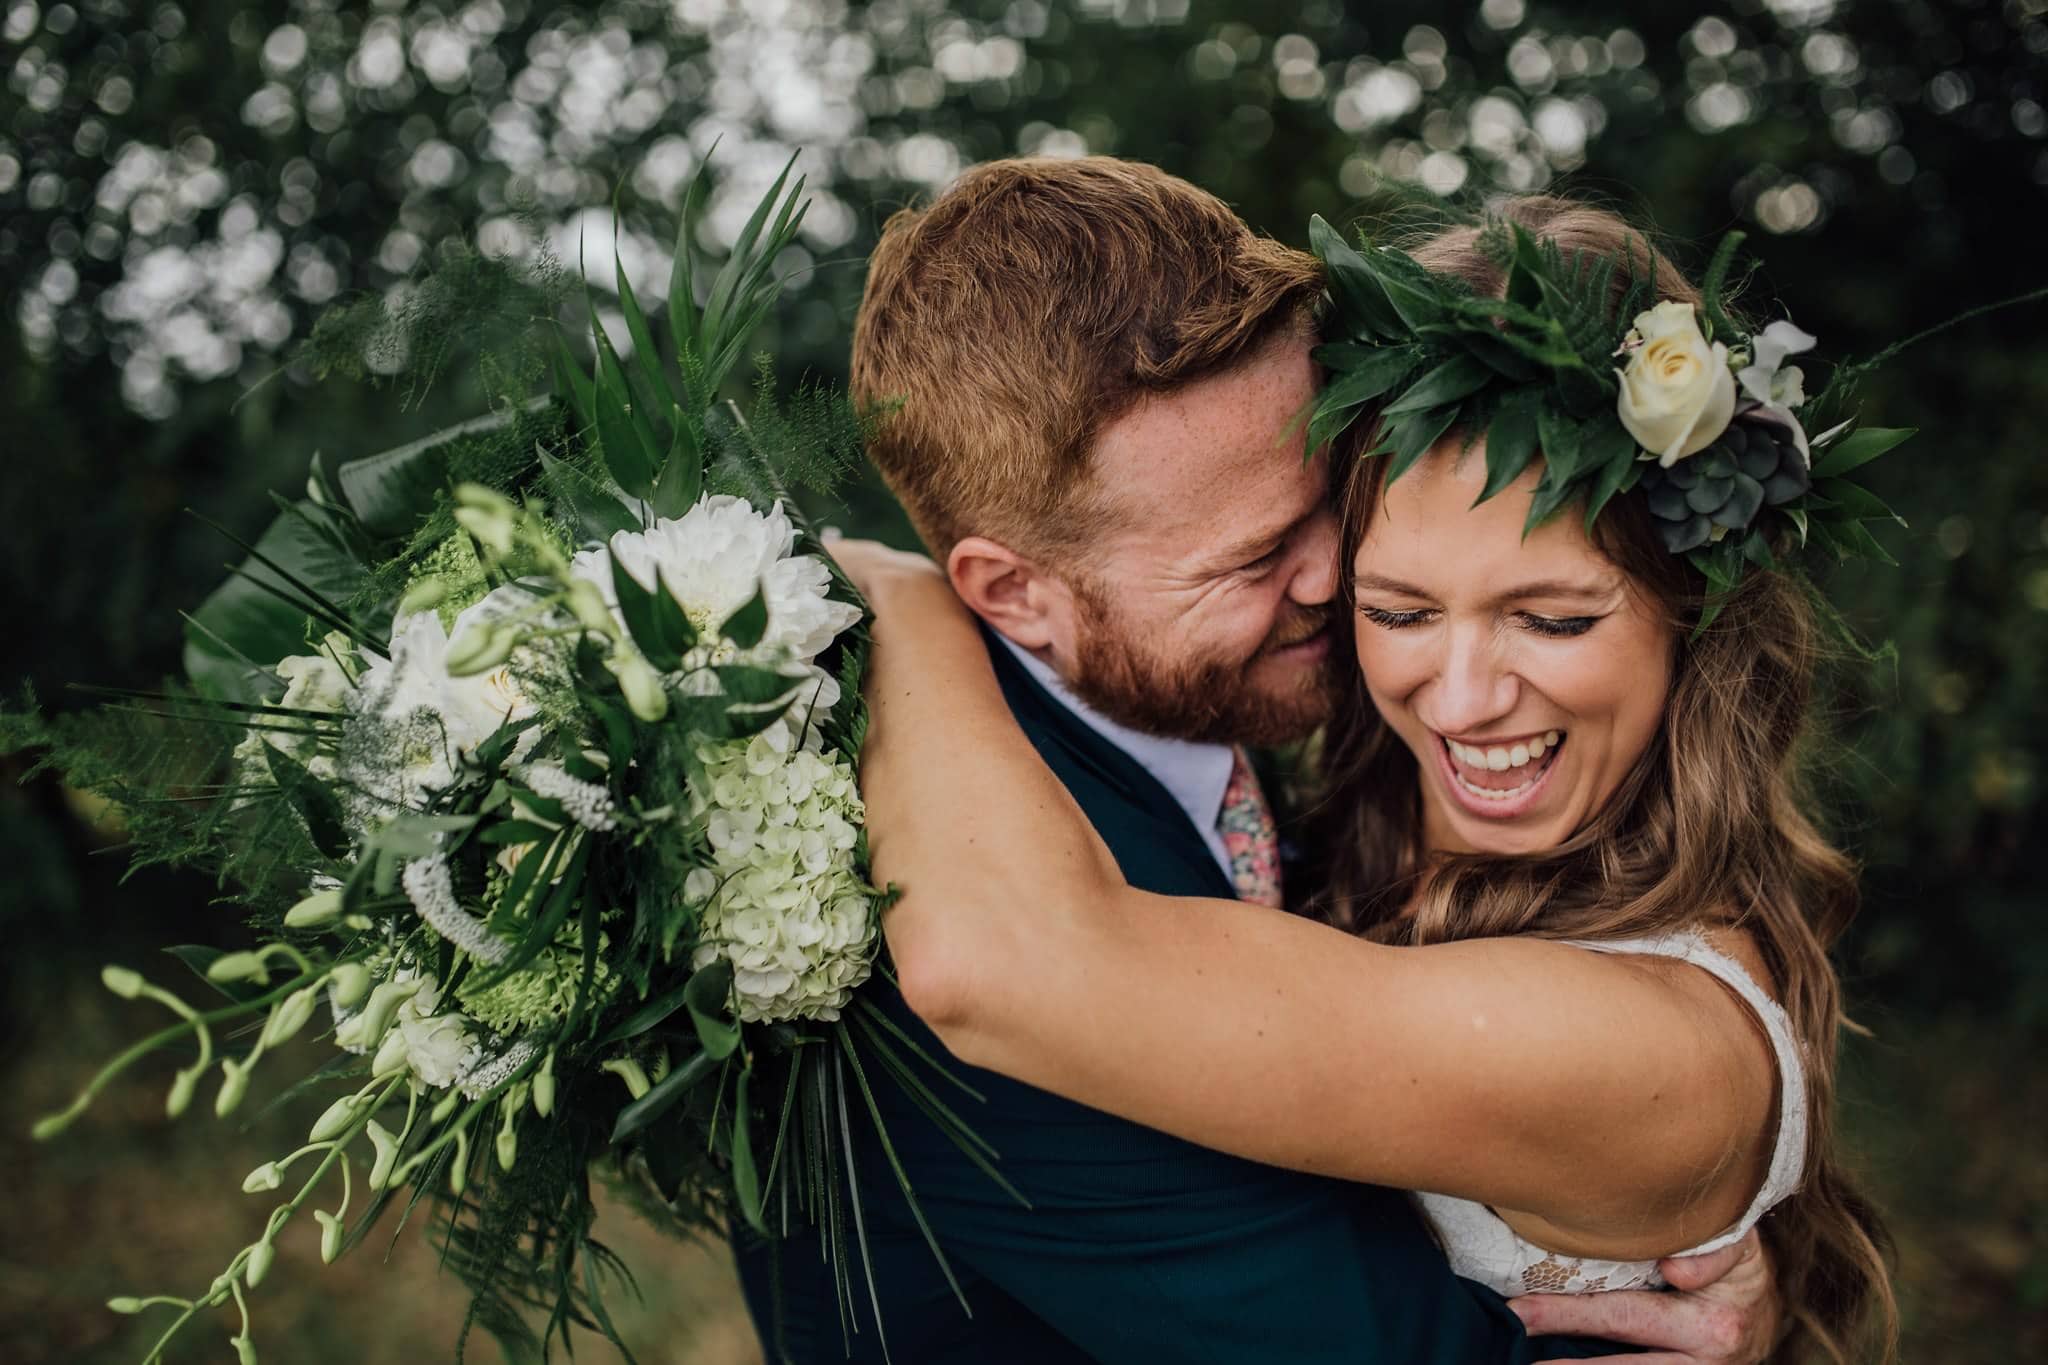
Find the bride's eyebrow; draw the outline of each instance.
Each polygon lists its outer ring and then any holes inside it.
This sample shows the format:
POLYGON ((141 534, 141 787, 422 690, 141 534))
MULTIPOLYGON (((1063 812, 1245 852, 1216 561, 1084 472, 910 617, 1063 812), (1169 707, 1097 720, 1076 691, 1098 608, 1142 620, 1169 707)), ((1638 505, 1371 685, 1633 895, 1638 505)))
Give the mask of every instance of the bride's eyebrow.
MULTIPOLYGON (((1607 603, 1614 595, 1614 584, 1592 583, 1558 579, 1547 579, 1517 584, 1495 593, 1491 601, 1499 603, 1536 598, 1572 600, 1594 605, 1607 603)), ((1375 591, 1421 599, 1429 599, 1430 593, 1412 584, 1380 574, 1360 574, 1353 578, 1354 592, 1375 591)))

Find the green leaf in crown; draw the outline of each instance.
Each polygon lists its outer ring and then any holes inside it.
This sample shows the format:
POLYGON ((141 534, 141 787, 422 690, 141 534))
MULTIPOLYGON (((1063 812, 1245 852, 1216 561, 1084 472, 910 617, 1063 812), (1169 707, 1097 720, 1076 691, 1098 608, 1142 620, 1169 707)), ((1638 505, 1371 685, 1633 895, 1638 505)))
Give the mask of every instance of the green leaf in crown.
POLYGON ((1401 250, 1365 239, 1354 249, 1320 216, 1311 222, 1311 246, 1326 267, 1328 306, 1318 359, 1328 380, 1310 415, 1309 448, 1318 449, 1362 420, 1371 424, 1362 457, 1386 459, 1386 478, 1397 479, 1447 435, 1485 444, 1484 501, 1516 482, 1540 456, 1543 463, 1527 524, 1532 530, 1567 507, 1580 507, 1588 528, 1616 496, 1643 497, 1665 548, 1688 559, 1714 594, 1727 591, 1751 566, 1776 567, 1787 552, 1815 542, 1839 555, 1888 558, 1865 523, 1898 518, 1847 475, 1913 434, 1905 430, 1852 430, 1848 421, 1810 438, 1804 373, 1786 361, 1813 349, 1815 339, 1784 319, 1745 335, 1725 310, 1723 295, 1743 237, 1731 232, 1712 258, 1700 304, 1651 297, 1649 247, 1616 258, 1564 249, 1512 222, 1488 221, 1478 245, 1505 273, 1501 297, 1479 295, 1458 280, 1434 274, 1401 250))

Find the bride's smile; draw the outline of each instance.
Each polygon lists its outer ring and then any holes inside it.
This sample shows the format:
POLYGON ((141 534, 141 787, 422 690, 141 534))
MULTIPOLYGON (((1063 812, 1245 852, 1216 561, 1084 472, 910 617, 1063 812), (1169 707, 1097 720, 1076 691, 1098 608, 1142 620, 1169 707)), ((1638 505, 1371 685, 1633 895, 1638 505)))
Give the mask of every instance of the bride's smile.
POLYGON ((1524 534, 1538 468, 1493 498, 1474 503, 1486 480, 1483 441, 1460 455, 1455 435, 1394 484, 1383 488, 1353 560, 1356 655, 1374 705, 1418 760, 1427 845, 1440 852, 1518 853, 1557 846, 1603 807, 1657 733, 1670 680, 1672 631, 1586 534, 1579 515, 1561 515, 1524 534))

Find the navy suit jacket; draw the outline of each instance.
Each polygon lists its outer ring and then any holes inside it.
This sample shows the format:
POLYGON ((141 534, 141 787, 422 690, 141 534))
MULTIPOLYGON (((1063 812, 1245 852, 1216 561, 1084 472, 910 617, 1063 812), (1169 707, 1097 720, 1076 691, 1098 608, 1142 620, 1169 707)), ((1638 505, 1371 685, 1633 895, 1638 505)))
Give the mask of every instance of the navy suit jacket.
MULTIPOLYGON (((1499 1296, 1454 1275, 1405 1194, 1319 1178, 1224 1155, 949 1059, 948 1065, 988 1100, 958 1104, 963 1117, 1000 1152, 999 1168, 1033 1204, 1025 1210, 976 1169, 891 1082, 877 1084, 876 1096, 919 1201, 960 1280, 973 1316, 963 1312, 925 1243, 875 1142, 855 1158, 882 1317, 878 1331, 857 1253, 848 1248, 854 1303, 844 1317, 816 1235, 764 1243, 742 1232, 738 1251, 743 1290, 771 1362, 894 1362, 898 1365, 1233 1365, 1269 1361, 1319 1365, 1514 1365, 1551 1355, 1600 1353, 1599 1346, 1544 1340, 1536 1352, 1499 1296)), ((1038 750, 1087 813, 1133 884, 1160 894, 1230 898, 1234 891, 1182 810, 1155 778, 1073 715, 992 640, 989 652, 1012 710, 1038 750)), ((880 976, 871 997, 934 1057, 944 1048, 880 976)))

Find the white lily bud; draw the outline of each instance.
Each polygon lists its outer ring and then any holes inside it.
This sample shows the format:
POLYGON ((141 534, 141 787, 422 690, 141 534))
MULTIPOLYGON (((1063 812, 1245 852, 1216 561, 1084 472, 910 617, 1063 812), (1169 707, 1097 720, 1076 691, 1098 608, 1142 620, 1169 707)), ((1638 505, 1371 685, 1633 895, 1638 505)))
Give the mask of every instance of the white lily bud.
POLYGON ((379 984, 373 989, 360 1017, 362 1021, 359 1042, 365 1049, 374 1047, 382 1041, 400 1005, 417 993, 423 983, 417 979, 407 981, 389 981, 379 984))
POLYGON ((314 1216, 321 1228, 320 1254, 324 1263, 331 1264, 341 1253, 345 1230, 341 1221, 335 1214, 325 1210, 314 1210, 314 1216))
POLYGON ((371 977, 366 967, 356 962, 345 962, 333 968, 329 977, 334 1002, 344 1008, 352 1007, 361 1000, 370 987, 371 977))
POLYGON ((403 618, 433 609, 446 599, 450 590, 450 585, 445 579, 435 576, 424 576, 409 586, 401 598, 395 610, 395 616, 403 618))
POLYGON ((251 1288, 256 1288, 267 1273, 274 1261, 274 1245, 266 1239, 251 1245, 245 1267, 245 1282, 251 1288))
POLYGON ((399 1149, 399 1140, 373 1118, 366 1124, 365 1132, 372 1144, 375 1154, 369 1180, 370 1188, 380 1190, 386 1187, 395 1168, 399 1149))
POLYGON ((567 605, 580 624, 591 632, 609 636, 615 635, 617 628, 610 610, 596 584, 584 579, 573 579, 567 589, 567 605))
POLYGON ((636 717, 648 723, 658 722, 667 715, 668 697, 659 675, 643 657, 633 654, 622 656, 615 655, 608 663, 618 681, 629 708, 636 717))
POLYGON ((430 1112, 430 1121, 435 1124, 443 1123, 453 1114, 456 1108, 462 1102, 463 1097, 460 1091, 451 1087, 436 1104, 430 1112))
POLYGON ((209 980, 222 984, 243 980, 252 980, 260 984, 267 984, 269 977, 268 970, 258 953, 247 951, 224 953, 209 965, 206 974, 209 980))
POLYGON ((322 1114, 309 1131, 308 1141, 314 1143, 328 1142, 338 1137, 352 1125, 363 1102, 358 1096, 351 1095, 338 1099, 322 1114))
POLYGON ((512 513, 487 510, 477 507, 463 506, 456 509, 453 515, 457 523, 488 550, 500 556, 508 555, 512 552, 516 528, 516 519, 512 513))
POLYGON ((124 999, 133 999, 140 995, 145 981, 140 974, 132 969, 114 965, 108 965, 102 969, 101 978, 104 986, 111 992, 124 999))
POLYGON ((532 1098, 536 1113, 544 1118, 550 1115, 554 1105, 556 1086, 553 1070, 555 1058, 554 1051, 549 1051, 532 1083, 532 1098))
POLYGON ((173 1119, 178 1118, 188 1109, 196 1090, 196 1086, 201 1074, 197 1067, 179 1070, 176 1074, 166 1099, 166 1117, 173 1119))
POLYGON ((310 1018, 315 1008, 317 997, 315 988, 307 987, 293 993, 274 1007, 262 1035, 264 1047, 280 1046, 296 1034, 310 1018))
POLYGON ((328 888, 311 894, 299 901, 286 912, 283 922, 287 928, 306 929, 323 927, 338 918, 341 912, 343 896, 340 888, 328 888))
POLYGON ((449 1166, 449 1186, 452 1194, 460 1196, 465 1190, 469 1162, 468 1131, 466 1127, 457 1131, 455 1155, 449 1166))
POLYGON ((249 1065, 237 1063, 232 1059, 223 1059, 221 1064, 223 1077, 215 1102, 216 1117, 225 1117, 237 1107, 246 1093, 251 1069, 249 1065))
POLYGON ((373 1077, 381 1079, 398 1074, 406 1070, 408 1065, 408 1053, 406 1040, 402 1030, 393 1029, 387 1031, 373 1059, 371 1069, 373 1077))
POLYGON ((242 1184, 243 1193, 257 1193, 277 1190, 281 1187, 283 1176, 282 1169, 273 1161, 268 1161, 254 1169, 246 1176, 242 1184))
POLYGON ((258 1365, 258 1359, 253 1340, 245 1335, 239 1335, 231 1339, 231 1344, 235 1347, 238 1358, 238 1365, 258 1365))
POLYGON ((619 1076, 626 1085, 633 1100, 641 1099, 649 1090, 651 1086, 644 1070, 638 1061, 630 1058, 621 1058, 604 1061, 599 1068, 619 1076))
POLYGON ((501 1169, 508 1172, 513 1169, 516 1160, 517 1148, 516 1132, 509 1120, 499 1131, 495 1139, 496 1155, 501 1169))
POLYGON ((518 642, 517 632, 501 625, 472 623, 459 632, 449 646, 444 659, 444 666, 452 677, 466 677, 485 672, 503 663, 512 653, 518 642))

